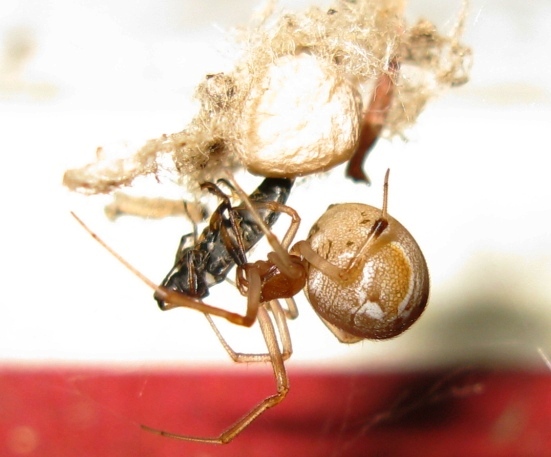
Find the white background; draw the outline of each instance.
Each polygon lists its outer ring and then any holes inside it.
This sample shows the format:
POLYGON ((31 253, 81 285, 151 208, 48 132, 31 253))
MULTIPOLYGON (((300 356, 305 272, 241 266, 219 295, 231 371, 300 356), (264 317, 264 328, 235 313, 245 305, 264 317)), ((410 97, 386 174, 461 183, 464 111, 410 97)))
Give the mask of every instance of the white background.
MULTIPOLYGON (((64 170, 93 161, 96 146, 123 143, 138 146, 146 139, 181 130, 192 112, 191 91, 204 75, 228 69, 226 29, 247 22, 257 2, 189 1, 140 2, 130 8, 125 1, 28 1, 3 0, 0 6, 0 151, 1 221, 0 254, 0 364, 111 363, 119 366, 169 363, 188 368, 207 363, 232 366, 201 315, 187 309, 160 313, 148 289, 90 238, 68 214, 73 208, 104 238, 150 278, 160 281, 169 269, 180 236, 190 228, 182 220, 146 221, 126 217, 112 224, 102 216, 103 200, 72 196, 60 185, 64 170), (14 39, 33 49, 13 84, 14 39)), ((424 367, 459 361, 514 364, 546 368, 551 350, 551 188, 549 181, 551 110, 551 36, 547 31, 551 13, 549 1, 472 0, 464 41, 472 46, 475 61, 469 85, 447 92, 430 104, 408 136, 408 143, 381 141, 366 164, 373 183, 369 189, 344 180, 342 167, 329 176, 310 179, 294 190, 290 202, 303 216, 302 238, 329 203, 357 200, 380 206, 384 169, 391 166, 389 212, 410 229, 423 249, 432 275, 431 301, 425 315, 410 331, 393 341, 345 346, 338 343, 312 312, 303 296, 297 298, 302 316, 290 324, 295 350, 291 365, 309 367, 351 367, 361 369, 424 367)), ((407 14, 412 22, 423 16, 449 30, 461 5, 437 0, 412 0, 407 14)), ((223 327, 237 350, 261 350, 261 342, 254 330, 223 327)), ((244 304, 238 295, 230 299, 231 285, 223 284, 213 289, 210 304, 244 304)))

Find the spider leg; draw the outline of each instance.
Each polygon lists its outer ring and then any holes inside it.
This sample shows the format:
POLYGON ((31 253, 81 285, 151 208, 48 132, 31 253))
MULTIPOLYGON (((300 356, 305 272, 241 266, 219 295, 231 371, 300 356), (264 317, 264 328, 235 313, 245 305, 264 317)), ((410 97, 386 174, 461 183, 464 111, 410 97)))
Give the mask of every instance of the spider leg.
POLYGON ((276 202, 255 202, 251 204, 251 211, 255 216, 256 221, 261 227, 261 228, 273 249, 279 253, 282 248, 287 256, 287 250, 292 241, 295 237, 299 227, 301 219, 296 210, 284 204, 276 202), (291 218, 290 224, 281 242, 278 241, 276 237, 256 212, 261 209, 268 209, 274 212, 278 212, 286 214, 291 218))
MULTIPOLYGON (((365 241, 358 251, 357 255, 353 257, 347 266, 341 267, 334 264, 324 258, 314 251, 307 241, 299 241, 293 246, 292 251, 299 254, 313 267, 321 271, 325 275, 338 282, 348 279, 350 272, 353 272, 362 259, 371 254, 372 256, 382 246, 378 241, 379 234, 374 231, 368 235, 365 241)), ((374 224, 375 230, 380 226, 384 228, 384 219, 382 225, 374 224)))
POLYGON ((247 270, 248 291, 247 296, 247 318, 254 320, 258 320, 268 351, 260 354, 248 353, 238 353, 232 349, 217 327, 209 313, 204 313, 219 341, 230 357, 237 363, 260 362, 271 362, 276 383, 276 393, 266 398, 259 403, 244 416, 217 437, 198 437, 167 432, 142 425, 144 429, 159 435, 187 441, 191 441, 215 444, 224 444, 232 440, 252 422, 265 411, 283 400, 289 389, 289 384, 284 362, 292 355, 292 345, 287 322, 287 315, 294 317, 299 313, 293 299, 287 299, 288 309, 283 309, 278 300, 260 303, 261 285, 261 278, 258 270, 254 268, 247 270), (268 311, 271 311, 272 317, 268 311))
MULTIPOLYGON (((230 442, 258 417, 265 411, 281 402, 285 397, 289 389, 289 383, 287 374, 284 363, 284 359, 271 318, 265 306, 261 306, 258 310, 258 321, 266 343, 268 351, 267 358, 271 361, 276 385, 276 393, 265 398, 254 407, 245 415, 235 423, 216 437, 199 437, 172 433, 156 429, 143 425, 141 427, 150 432, 166 437, 187 441, 199 442, 211 444, 224 444, 230 442)), ((278 306, 271 306, 273 311, 278 306)))
POLYGON ((231 175, 228 175, 228 179, 231 183, 242 200, 242 204, 248 208, 267 239, 269 243, 274 250, 275 254, 271 260, 274 261, 280 270, 290 277, 296 277, 297 273, 287 250, 295 236, 301 221, 300 217, 294 209, 286 205, 276 202, 258 202, 252 203, 246 194, 231 175), (262 219, 258 213, 258 210, 264 208, 288 214, 292 220, 290 226, 281 243, 262 219))
MULTIPOLYGON (((283 360, 289 359, 292 354, 292 344, 286 319, 288 311, 282 307, 278 300, 274 300, 270 302, 262 305, 267 306, 272 313, 276 324, 277 330, 281 344, 281 352, 283 360)), ((232 360, 237 363, 262 362, 267 362, 271 361, 270 354, 266 353, 257 354, 251 353, 242 353, 234 351, 223 336, 209 314, 204 314, 220 342, 232 360)))
POLYGON ((342 268, 335 265, 325 259, 313 250, 307 241, 300 241, 295 244, 291 250, 292 253, 298 253, 304 258, 313 266, 335 280, 339 281, 346 278, 350 272, 357 268, 362 259, 369 255, 373 255, 381 246, 380 240, 388 226, 387 211, 389 170, 388 168, 385 176, 384 187, 383 206, 381 210, 381 215, 371 226, 362 245, 346 267, 342 268))
POLYGON ((155 291, 155 297, 159 300, 163 301, 166 305, 161 309, 164 311, 180 307, 194 309, 201 312, 221 317, 232 323, 243 326, 250 327, 255 321, 257 313, 255 309, 248 307, 246 315, 230 312, 221 308, 209 305, 201 301, 192 298, 180 292, 167 289, 161 286, 152 285, 155 291))
POLYGON ((285 298, 285 300, 287 304, 287 309, 283 309, 284 314, 287 319, 296 319, 298 316, 298 309, 295 302, 294 298, 290 297, 291 298, 285 298))
POLYGON ((70 213, 85 230, 112 255, 136 276, 155 291, 155 295, 167 305, 162 310, 166 310, 178 307, 184 307, 194 309, 204 313, 207 313, 221 317, 235 324, 245 326, 250 326, 254 323, 256 316, 256 310, 252 309, 248 309, 245 316, 235 313, 229 312, 223 309, 206 304, 199 300, 190 297, 180 292, 176 291, 170 290, 153 282, 134 267, 90 229, 74 212, 70 213))
POLYGON ((170 290, 164 287, 157 287, 155 294, 156 298, 161 300, 166 303, 162 310, 168 310, 177 307, 181 307, 192 308, 205 313, 222 317, 235 324, 246 326, 251 326, 255 321, 261 304, 259 298, 261 294, 261 277, 257 270, 251 268, 247 278, 249 283, 249 287, 247 305, 247 310, 245 316, 238 314, 229 312, 221 308, 211 306, 204 303, 178 291, 170 290))

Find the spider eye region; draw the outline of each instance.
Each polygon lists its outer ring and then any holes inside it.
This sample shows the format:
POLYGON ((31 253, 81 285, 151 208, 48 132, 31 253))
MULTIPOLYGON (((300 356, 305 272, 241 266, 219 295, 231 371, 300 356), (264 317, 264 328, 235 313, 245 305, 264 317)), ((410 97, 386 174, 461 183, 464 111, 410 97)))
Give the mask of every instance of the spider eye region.
POLYGON ((376 339, 387 339, 398 335, 411 326, 422 313, 428 300, 429 278, 427 266, 419 247, 407 230, 392 217, 388 217, 389 224, 382 236, 374 241, 358 255, 360 247, 364 245, 369 228, 358 223, 368 211, 372 220, 376 221, 380 210, 363 204, 345 204, 331 207, 317 223, 320 229, 308 239, 315 253, 342 269, 339 279, 330 277, 314 267, 310 267, 307 288, 308 299, 321 318, 349 334, 359 338, 376 339))

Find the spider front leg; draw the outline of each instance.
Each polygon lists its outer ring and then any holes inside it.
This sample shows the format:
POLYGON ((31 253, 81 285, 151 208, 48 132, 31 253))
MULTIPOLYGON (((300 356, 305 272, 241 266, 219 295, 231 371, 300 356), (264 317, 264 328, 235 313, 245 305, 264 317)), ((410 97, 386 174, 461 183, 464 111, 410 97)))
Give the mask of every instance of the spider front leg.
MULTIPOLYGON (((241 354, 242 358, 239 362, 256 361, 263 361, 267 360, 271 362, 276 383, 276 393, 267 397, 259 403, 244 416, 226 430, 216 437, 201 437, 172 433, 156 429, 144 425, 140 427, 150 432, 163 436, 181 440, 211 444, 225 444, 231 441, 253 422, 259 416, 268 409, 280 403, 285 397, 289 389, 289 381, 283 360, 291 354, 290 340, 282 309, 275 311, 279 305, 271 304, 275 316, 279 314, 280 318, 276 318, 276 323, 280 332, 284 349, 282 354, 272 321, 265 305, 259 307, 257 317, 268 350, 268 354, 241 354), (283 321, 283 329, 278 327, 283 321), (284 347, 288 344, 287 349, 284 347)), ((235 354, 238 360, 240 355, 231 350, 208 315, 207 316, 215 332, 230 355, 235 354)))
POLYGON ((164 301, 166 305, 163 309, 171 309, 177 307, 184 307, 224 318, 230 322, 239 325, 246 326, 250 326, 254 323, 256 315, 255 310, 251 310, 245 316, 235 313, 229 312, 223 309, 209 305, 197 299, 195 299, 178 291, 170 290, 165 287, 156 284, 140 272, 88 227, 75 213, 70 213, 76 220, 89 234, 124 266, 143 282, 155 291, 155 296, 164 301))

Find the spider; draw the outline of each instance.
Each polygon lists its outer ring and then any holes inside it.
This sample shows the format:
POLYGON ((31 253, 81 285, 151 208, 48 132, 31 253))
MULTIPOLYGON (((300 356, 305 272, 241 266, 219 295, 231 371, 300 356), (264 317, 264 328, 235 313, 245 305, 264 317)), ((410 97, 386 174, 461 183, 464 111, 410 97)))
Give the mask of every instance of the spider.
MULTIPOLYGON (((264 412, 282 401, 289 391, 289 382, 284 362, 292 355, 292 344, 286 320, 298 317, 298 311, 293 297, 302 289, 319 317, 341 342, 351 343, 366 339, 385 339, 399 335, 416 321, 426 307, 429 291, 429 275, 425 260, 419 247, 409 232, 387 212, 389 171, 385 177, 382 209, 359 203, 332 204, 312 228, 306 240, 298 242, 289 249, 300 223, 300 217, 293 209, 277 202, 253 202, 230 176, 230 182, 242 200, 240 211, 254 220, 273 248, 265 260, 252 263, 241 257, 236 258, 236 284, 241 294, 247 297, 247 313, 243 316, 207 304, 180 291, 157 285, 145 277, 93 233, 78 217, 74 216, 89 233, 135 274, 155 290, 155 297, 165 308, 186 307, 196 309, 204 313, 225 350, 235 362, 271 362, 276 383, 276 393, 262 400, 242 418, 215 437, 201 437, 172 433, 142 425, 144 429, 162 436, 188 441, 216 444, 229 443, 264 412), (235 352, 224 339, 210 315, 219 316, 239 325, 250 326, 255 320, 259 323, 267 348, 267 354, 245 354, 235 352), (286 212, 293 220, 280 243, 259 211, 268 207, 272 211, 286 212), (280 299, 285 299, 287 307, 281 306, 280 299)), ((239 238, 240 232, 236 223, 231 230, 239 238)))

